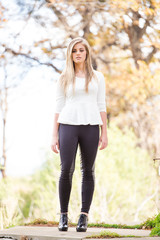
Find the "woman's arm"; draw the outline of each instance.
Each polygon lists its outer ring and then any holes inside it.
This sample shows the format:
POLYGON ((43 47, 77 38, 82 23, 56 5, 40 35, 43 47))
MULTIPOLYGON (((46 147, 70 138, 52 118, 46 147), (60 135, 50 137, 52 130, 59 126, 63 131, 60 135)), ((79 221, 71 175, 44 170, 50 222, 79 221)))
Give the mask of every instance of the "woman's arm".
POLYGON ((99 142, 100 150, 101 150, 107 147, 108 143, 107 132, 107 116, 106 109, 105 92, 105 81, 104 77, 102 73, 100 73, 99 76, 99 81, 98 90, 97 101, 99 109, 99 110, 103 124, 101 127, 101 132, 99 142))
POLYGON ((65 96, 59 80, 58 80, 56 84, 56 88, 55 109, 54 118, 53 127, 53 131, 51 143, 51 147, 52 151, 54 151, 56 153, 60 152, 59 151, 59 144, 58 133, 59 125, 58 121, 59 115, 63 108, 65 104, 65 96))
POLYGON ((107 130, 107 116, 106 112, 100 112, 101 117, 103 124, 101 127, 101 132, 99 142, 100 149, 99 147, 100 151, 101 150, 107 147, 108 143, 107 130))
POLYGON ((55 113, 54 118, 53 127, 53 131, 51 143, 51 147, 52 151, 54 151, 56 153, 60 152, 59 151, 59 144, 58 133, 59 123, 57 122, 59 115, 59 113, 55 113))

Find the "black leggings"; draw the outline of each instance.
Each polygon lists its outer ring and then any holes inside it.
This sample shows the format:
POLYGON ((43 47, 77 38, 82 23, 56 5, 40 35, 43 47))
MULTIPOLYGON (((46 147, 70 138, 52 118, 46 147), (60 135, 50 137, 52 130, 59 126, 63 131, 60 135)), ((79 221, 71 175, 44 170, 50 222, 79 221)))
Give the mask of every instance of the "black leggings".
POLYGON ((99 125, 75 125, 63 124, 59 123, 59 143, 60 149, 61 169, 61 173, 59 181, 59 195, 60 201, 61 213, 68 212, 68 206, 70 195, 72 183, 72 178, 75 167, 75 161, 77 149, 79 143, 80 149, 81 164, 82 176, 82 205, 81 212, 86 212, 88 214, 92 200, 94 189, 94 182, 95 178, 94 174, 95 166, 95 160, 97 152, 99 139, 99 125))

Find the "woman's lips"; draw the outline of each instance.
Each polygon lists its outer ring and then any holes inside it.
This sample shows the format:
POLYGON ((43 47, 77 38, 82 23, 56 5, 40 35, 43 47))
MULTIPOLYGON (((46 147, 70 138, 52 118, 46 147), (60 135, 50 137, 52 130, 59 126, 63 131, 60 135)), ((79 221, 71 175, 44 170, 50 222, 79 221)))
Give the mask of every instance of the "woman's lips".
POLYGON ((76 59, 81 59, 81 57, 76 57, 76 59))

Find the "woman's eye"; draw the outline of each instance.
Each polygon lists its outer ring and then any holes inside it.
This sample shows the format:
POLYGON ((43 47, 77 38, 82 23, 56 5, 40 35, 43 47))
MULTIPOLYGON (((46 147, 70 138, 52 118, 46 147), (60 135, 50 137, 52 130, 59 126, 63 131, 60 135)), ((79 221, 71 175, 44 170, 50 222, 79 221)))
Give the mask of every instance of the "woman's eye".
MULTIPOLYGON (((71 52, 74 53, 78 51, 74 50, 71 52)), ((81 51, 80 49, 80 52, 84 52, 83 48, 81 51)))

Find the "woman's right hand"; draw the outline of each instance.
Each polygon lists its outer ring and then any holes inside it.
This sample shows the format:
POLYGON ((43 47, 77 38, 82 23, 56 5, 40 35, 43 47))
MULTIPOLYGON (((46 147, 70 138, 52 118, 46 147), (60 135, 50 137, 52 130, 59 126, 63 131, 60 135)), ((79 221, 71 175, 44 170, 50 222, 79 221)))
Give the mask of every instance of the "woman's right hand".
POLYGON ((53 138, 52 136, 51 147, 52 151, 56 153, 59 153, 59 145, 58 136, 54 136, 53 138), (57 151, 57 149, 58 149, 58 150, 57 151))

